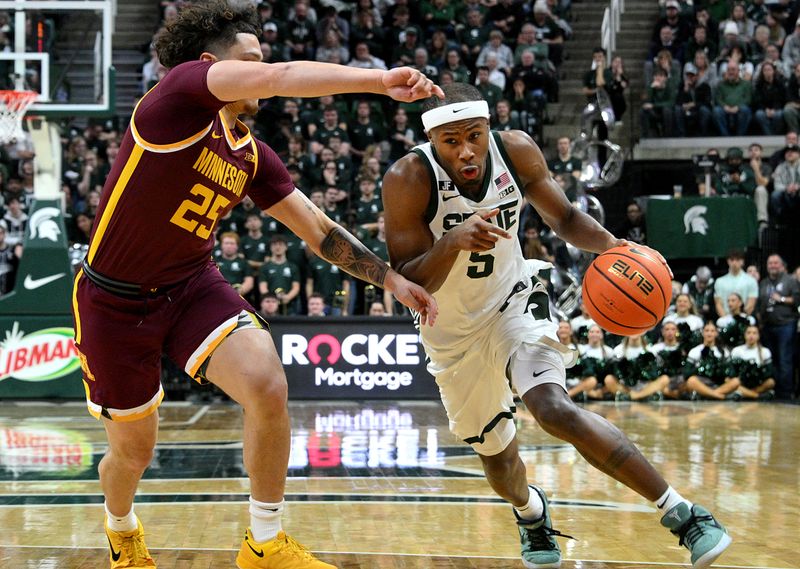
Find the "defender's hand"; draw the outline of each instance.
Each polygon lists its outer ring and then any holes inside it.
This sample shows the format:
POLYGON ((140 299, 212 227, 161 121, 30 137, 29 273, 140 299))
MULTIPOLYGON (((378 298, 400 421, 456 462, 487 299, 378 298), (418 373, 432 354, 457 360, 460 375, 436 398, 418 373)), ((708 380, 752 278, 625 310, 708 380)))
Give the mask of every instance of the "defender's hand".
POLYGON ((426 76, 418 70, 408 67, 399 67, 384 72, 382 76, 382 84, 387 95, 396 100, 404 102, 411 102, 420 99, 424 99, 434 95, 444 99, 444 94, 440 87, 436 85, 426 76))
POLYGON ((496 208, 490 211, 482 213, 475 213, 464 222, 448 233, 448 237, 455 248, 461 250, 473 252, 484 252, 493 249, 499 239, 511 239, 513 236, 496 225, 486 221, 499 213, 499 209, 496 208))
POLYGON ((427 324, 433 327, 438 313, 438 306, 435 299, 423 288, 416 284, 409 281, 402 276, 395 272, 390 271, 385 281, 385 286, 402 304, 419 313, 421 326, 427 324))

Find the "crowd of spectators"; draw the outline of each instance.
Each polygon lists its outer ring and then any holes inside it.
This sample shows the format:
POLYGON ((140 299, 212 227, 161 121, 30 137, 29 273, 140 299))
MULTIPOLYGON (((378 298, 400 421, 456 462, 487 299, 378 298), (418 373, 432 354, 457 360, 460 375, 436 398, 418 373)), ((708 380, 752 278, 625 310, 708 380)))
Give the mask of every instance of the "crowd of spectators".
MULTIPOLYGON (((565 56, 564 41, 572 34, 568 21, 569 2, 494 0, 432 0, 428 2, 362 0, 350 3, 293 1, 258 2, 257 8, 262 24, 261 52, 266 62, 313 60, 370 69, 384 69, 402 65, 415 67, 441 85, 467 81, 477 86, 492 108, 492 127, 499 130, 522 129, 538 136, 548 102, 558 100, 558 70, 565 56)), ((421 103, 395 103, 383 97, 359 95, 306 99, 276 98, 264 102, 258 116, 245 122, 282 157, 298 188, 336 221, 348 227, 380 257, 388 260, 383 232, 381 193, 382 176, 388 166, 424 140, 420 119, 421 103)), ((258 308, 275 303, 271 295, 277 296, 279 314, 304 314, 309 312, 308 300, 317 292, 322 296, 328 314, 368 314, 376 301, 383 302, 383 312, 390 315, 404 309, 387 295, 339 273, 338 269, 310 255, 293 234, 246 200, 219 223, 217 258, 230 281, 258 308)), ((142 93, 154 85, 166 72, 151 47, 142 71, 142 93)), ((162 2, 164 26, 178 15, 183 2, 162 2)), ((85 201, 84 188, 97 189, 83 168, 78 198, 85 201)))
MULTIPOLYGON (((362 0, 350 11, 298 1, 258 4, 263 24, 262 52, 267 62, 309 58, 368 68, 414 65, 443 85, 450 81, 474 82, 493 108, 492 129, 531 129, 547 102, 558 98, 558 67, 565 55, 563 40, 570 34, 564 3, 463 0, 417 3, 398 0, 391 5, 362 0)), ((297 187, 334 220, 350 228, 377 255, 388 262, 381 204, 381 178, 389 165, 425 139, 420 127, 419 104, 394 104, 384 98, 359 95, 313 99, 274 99, 265 101, 258 115, 244 120, 255 135, 269 143, 283 159, 297 187)), ((391 315, 405 311, 389 294, 357 280, 311 254, 292 232, 246 199, 219 222, 214 256, 224 276, 268 320, 290 315, 391 315)), ((118 154, 125 120, 91 120, 87 126, 63 130, 63 189, 67 202, 69 238, 77 261, 86 249, 105 180, 118 154)), ((0 294, 12 288, 33 189, 32 147, 28 137, 0 149, 0 218, 0 294)), ((774 193, 795 196, 800 183, 796 134, 775 164, 761 154, 758 145, 751 146, 747 160, 738 152, 739 180, 733 174, 737 151, 726 152, 726 170, 713 180, 709 193, 741 192, 753 196, 765 211, 766 188, 773 179, 774 193), (730 189, 728 185, 747 181, 745 189, 730 189)), ((745 313, 759 315, 760 331, 780 371, 772 374, 783 398, 792 370, 785 371, 796 341, 797 307, 796 280, 776 285, 772 276, 761 281, 769 292, 765 301, 753 305, 752 287, 740 295, 745 313), (768 304, 775 290, 790 301, 768 304)), ((521 219, 519 236, 525 257, 548 259, 567 272, 576 272, 575 257, 528 206, 521 219)), ((593 52, 593 66, 584 78, 584 94, 591 99, 602 86, 608 93, 619 119, 625 111, 623 92, 628 83, 618 57, 607 66, 602 49, 593 52)), ((569 198, 575 200, 582 162, 570 154, 570 139, 561 138, 548 167, 569 198)), ((653 391, 632 393, 626 374, 616 368, 617 373, 596 373, 594 386, 581 391, 603 397, 619 392, 635 398, 676 394, 675 379, 653 391)), ((646 245, 644 216, 639 205, 630 204, 623 224, 613 229, 617 235, 646 245)), ((726 331, 731 323, 717 321, 728 309, 728 294, 719 304, 713 297, 698 305, 721 332, 720 345, 733 349, 726 331)), ((152 51, 142 69, 143 93, 166 73, 152 51)), ((689 335, 677 321, 677 334, 686 356, 700 341, 696 320, 689 335)), ((163 6, 164 24, 174 18, 181 3, 167 1, 163 6)), ((589 341, 587 324, 572 326, 582 340, 589 341)), ((704 287, 700 276, 687 283, 688 291, 704 287)), ((683 391, 713 396, 695 384, 683 391)), ((678 298, 672 310, 684 314, 683 302, 678 298)), ((705 52, 693 43, 683 51, 705 52)), ((687 28, 681 34, 701 37, 687 28)), ((643 349, 628 342, 624 349, 643 349)), ((738 386, 730 393, 746 393, 738 386)), ((650 342, 659 340, 660 329, 650 342)))
POLYGON ((641 112, 642 137, 690 136, 771 135, 800 130, 800 20, 795 2, 735 1, 694 2, 681 0, 666 0, 661 7, 662 13, 653 30, 651 44, 644 71, 646 91, 641 112))

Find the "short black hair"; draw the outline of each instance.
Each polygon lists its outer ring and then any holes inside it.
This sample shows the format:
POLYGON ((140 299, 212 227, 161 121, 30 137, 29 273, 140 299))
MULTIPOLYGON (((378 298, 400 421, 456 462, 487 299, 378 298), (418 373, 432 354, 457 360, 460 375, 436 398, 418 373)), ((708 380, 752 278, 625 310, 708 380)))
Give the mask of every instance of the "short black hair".
POLYGON ((732 249, 728 252, 727 259, 740 260, 745 260, 745 256, 744 252, 740 249, 732 249))
POLYGON ((453 83, 442 88, 446 98, 441 99, 437 96, 430 97, 423 102, 422 109, 423 113, 442 106, 454 103, 485 100, 479 90, 473 86, 466 83, 453 83))
POLYGON ((181 10, 177 19, 159 32, 154 42, 160 63, 170 69, 182 63, 199 59, 200 55, 206 51, 218 54, 235 44, 237 33, 247 33, 260 37, 261 31, 259 14, 251 3, 236 3, 225 0, 209 0, 205 2, 192 4, 181 10))

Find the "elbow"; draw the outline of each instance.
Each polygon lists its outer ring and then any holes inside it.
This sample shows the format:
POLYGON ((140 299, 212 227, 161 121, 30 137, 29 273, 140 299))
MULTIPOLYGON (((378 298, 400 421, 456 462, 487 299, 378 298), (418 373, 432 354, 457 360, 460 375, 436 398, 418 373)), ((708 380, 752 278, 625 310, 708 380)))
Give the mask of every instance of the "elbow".
POLYGON ((562 236, 568 234, 578 212, 575 207, 570 204, 569 208, 564 213, 560 218, 553 218, 545 219, 545 221, 557 235, 562 236))

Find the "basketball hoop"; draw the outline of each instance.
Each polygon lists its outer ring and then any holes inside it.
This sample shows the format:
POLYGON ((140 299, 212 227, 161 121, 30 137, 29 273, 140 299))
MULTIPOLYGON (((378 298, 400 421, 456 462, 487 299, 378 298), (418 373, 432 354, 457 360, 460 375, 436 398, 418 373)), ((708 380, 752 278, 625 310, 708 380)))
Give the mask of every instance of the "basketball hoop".
POLYGON ((5 144, 13 141, 23 136, 22 119, 30 105, 37 99, 39 93, 27 91, 0 90, 0 143, 5 144))

